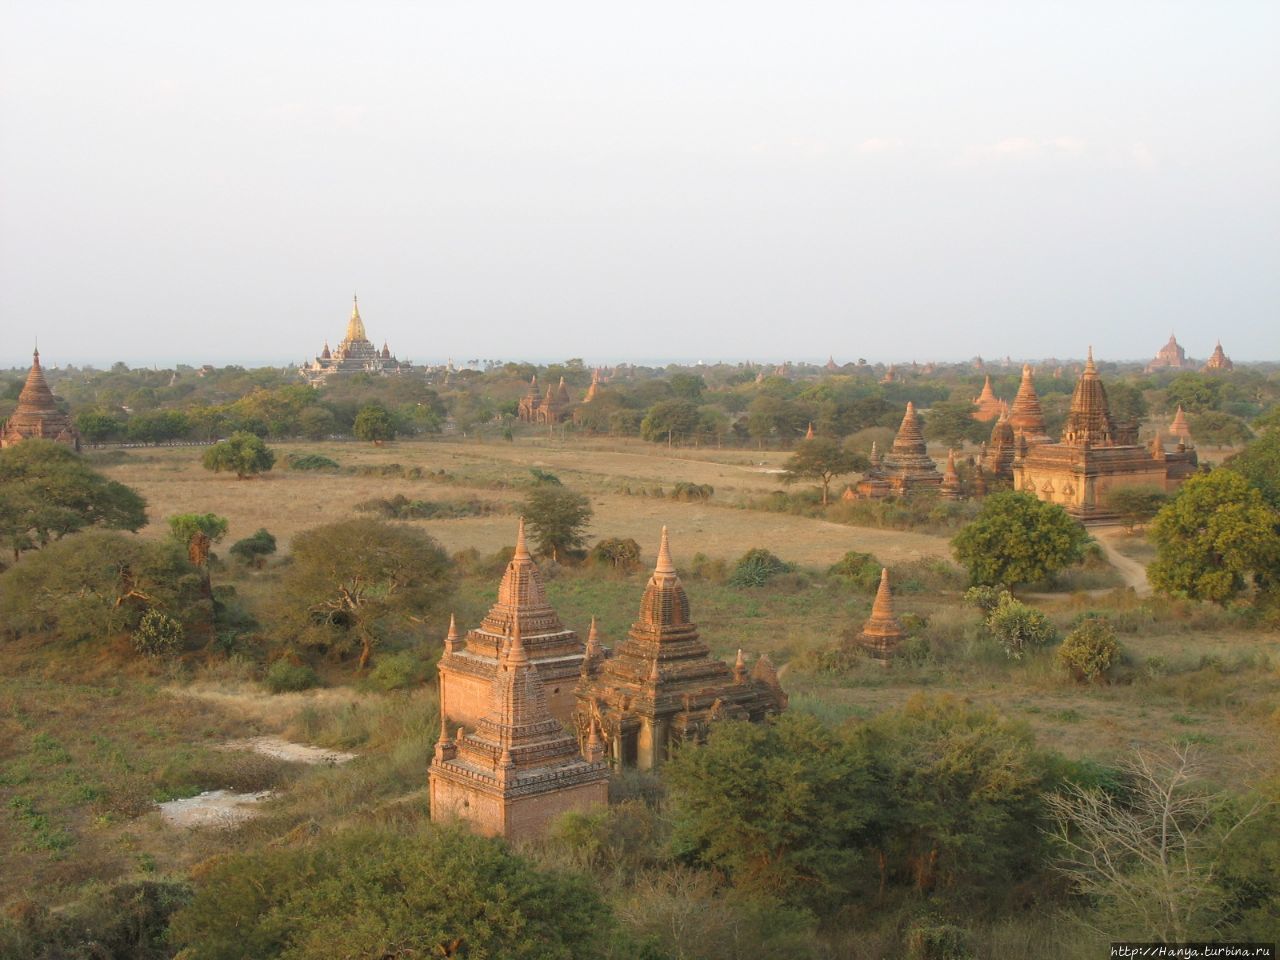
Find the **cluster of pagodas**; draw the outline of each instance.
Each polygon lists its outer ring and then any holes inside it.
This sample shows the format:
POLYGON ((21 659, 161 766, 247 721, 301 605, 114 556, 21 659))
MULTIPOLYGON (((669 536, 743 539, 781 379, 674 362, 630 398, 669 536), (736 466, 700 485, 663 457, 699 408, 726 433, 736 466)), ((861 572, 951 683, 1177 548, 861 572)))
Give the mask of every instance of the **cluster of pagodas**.
POLYGON ((1180 406, 1169 429, 1172 445, 1159 432, 1148 447, 1137 443, 1137 424, 1121 424, 1114 419, 1091 350, 1074 392, 1060 441, 1050 438, 1030 366, 1024 366, 1019 387, 1011 407, 995 396, 988 376, 981 395, 974 400, 974 419, 994 422, 990 440, 973 460, 970 484, 962 484, 954 453, 950 450, 942 472, 928 453, 915 405, 910 402, 888 455, 872 445, 870 469, 841 495, 846 500, 907 496, 920 490, 933 490, 946 499, 958 500, 969 494, 981 497, 994 487, 1012 487, 1060 505, 1082 520, 1106 520, 1114 515, 1109 499, 1120 489, 1144 488, 1170 492, 1199 467, 1184 414, 1180 406))

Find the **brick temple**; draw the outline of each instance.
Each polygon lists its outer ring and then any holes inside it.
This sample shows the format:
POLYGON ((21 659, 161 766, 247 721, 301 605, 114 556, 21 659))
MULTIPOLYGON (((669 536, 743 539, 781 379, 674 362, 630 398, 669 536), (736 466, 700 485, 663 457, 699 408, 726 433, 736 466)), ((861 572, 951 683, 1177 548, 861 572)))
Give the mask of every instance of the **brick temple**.
POLYGON ((597 729, 590 729, 584 757, 576 739, 549 710, 544 679, 523 645, 518 595, 509 640, 502 650, 488 689, 484 713, 470 733, 459 726, 453 739, 442 705, 441 729, 429 771, 431 817, 435 822, 461 818, 477 833, 517 840, 538 837, 560 815, 608 804, 608 771, 597 729))
POLYGON ((33 351, 33 362, 13 413, 0 426, 0 448, 11 446, 28 439, 44 439, 69 446, 78 452, 81 447, 81 438, 69 415, 61 410, 45 378, 38 349, 33 351))
POLYGON ((492 681, 499 671, 502 652, 518 626, 523 639, 522 645, 546 689, 545 696, 552 715, 565 724, 571 723, 575 706, 575 688, 583 662, 584 646, 575 631, 565 628, 555 610, 548 604, 540 572, 527 547, 524 520, 519 520, 516 547, 499 586, 497 599, 479 625, 460 637, 452 620, 439 667, 443 713, 449 722, 474 727, 487 712, 492 681))
POLYGON ((854 641, 876 660, 887 661, 896 654, 906 636, 905 630, 895 615, 887 567, 883 569, 870 616, 854 641))
POLYGON ((1197 454, 1184 443, 1169 451, 1161 442, 1150 448, 1137 444, 1118 430, 1090 348, 1085 368, 1076 385, 1060 443, 1022 445, 1013 465, 1014 488, 1033 493, 1043 501, 1061 504, 1071 514, 1086 521, 1113 518, 1108 496, 1114 491, 1127 488, 1172 492, 1198 465, 1197 454))
POLYGON ((890 452, 881 459, 873 445, 870 467, 854 488, 857 498, 874 499, 892 496, 906 496, 923 489, 937 489, 944 481, 934 462, 928 455, 921 427, 913 402, 909 401, 890 452))
POLYGON ((749 671, 741 651, 733 667, 713 657, 690 617, 689 601, 672 560, 667 532, 664 526, 655 569, 646 586, 638 618, 611 657, 607 656, 595 637, 591 655, 584 661, 577 697, 575 724, 580 742, 589 743, 596 729, 614 765, 650 769, 660 766, 676 743, 704 740, 711 724, 720 719, 762 720, 785 709, 788 699, 767 656, 761 656, 749 671))

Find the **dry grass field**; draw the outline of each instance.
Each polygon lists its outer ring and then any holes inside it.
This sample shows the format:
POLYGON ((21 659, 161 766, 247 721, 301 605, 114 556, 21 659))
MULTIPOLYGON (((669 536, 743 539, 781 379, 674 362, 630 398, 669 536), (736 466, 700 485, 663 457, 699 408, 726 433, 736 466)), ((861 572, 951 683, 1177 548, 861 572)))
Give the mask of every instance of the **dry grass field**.
MULTIPOLYGON (((775 472, 785 455, 744 451, 667 451, 665 447, 637 443, 623 448, 616 441, 564 444, 541 440, 514 443, 408 442, 380 446, 349 443, 279 445, 279 456, 294 452, 321 453, 351 471, 395 464, 424 471, 418 480, 328 472, 290 471, 281 462, 267 475, 242 481, 201 468, 202 447, 155 448, 124 453, 123 462, 103 468, 106 474, 139 490, 147 500, 151 523, 143 535, 164 535, 163 518, 182 512, 214 512, 231 520, 229 540, 239 539, 264 526, 279 538, 282 552, 296 533, 319 524, 359 515, 352 506, 368 499, 401 495, 414 499, 451 501, 481 498, 516 505, 523 499, 531 467, 555 473, 566 484, 590 494, 595 512, 589 538, 632 537, 647 550, 655 550, 659 529, 667 524, 676 547, 686 558, 699 551, 712 558, 735 559, 752 547, 769 546, 789 561, 811 566, 828 565, 850 550, 868 552, 889 563, 950 555, 946 539, 923 534, 855 528, 802 517, 735 509, 728 505, 741 497, 766 493, 782 486, 775 472), (668 489, 678 481, 712 485, 716 492, 711 503, 687 503, 642 494, 662 485, 668 489), (430 476, 443 469, 448 477, 430 476)), ((488 554, 514 542, 514 515, 416 522, 453 551, 472 548, 488 554)))

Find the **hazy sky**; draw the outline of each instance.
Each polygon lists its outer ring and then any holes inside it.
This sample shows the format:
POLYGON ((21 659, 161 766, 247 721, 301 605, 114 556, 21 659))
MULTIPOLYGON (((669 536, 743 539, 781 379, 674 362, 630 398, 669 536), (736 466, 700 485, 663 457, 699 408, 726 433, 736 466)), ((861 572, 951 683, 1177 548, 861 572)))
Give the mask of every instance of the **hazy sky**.
POLYGON ((857 359, 1080 356, 1089 342, 1106 359, 1149 357, 1174 329, 1192 356, 1206 357, 1218 335, 1234 359, 1280 359, 1280 2, 759 2, 352 2, 82 2, 0 0, 0 367, 25 363, 35 333, 49 362, 294 362, 341 338, 354 290, 372 339, 417 362, 446 359, 857 359))

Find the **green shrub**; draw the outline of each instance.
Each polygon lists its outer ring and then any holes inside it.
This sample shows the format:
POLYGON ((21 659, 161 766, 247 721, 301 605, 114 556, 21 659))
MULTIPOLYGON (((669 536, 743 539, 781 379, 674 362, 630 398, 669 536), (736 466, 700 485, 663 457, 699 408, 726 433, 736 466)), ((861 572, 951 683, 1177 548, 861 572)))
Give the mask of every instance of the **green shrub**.
POLYGON ((710 485, 680 481, 676 483, 670 496, 675 500, 687 502, 704 502, 710 500, 714 494, 714 488, 710 485))
POLYGON ((753 548, 741 557, 736 564, 729 580, 730 585, 738 587, 755 587, 762 586, 775 576, 792 571, 794 566, 783 561, 765 548, 753 548))
POLYGON ((964 602, 979 609, 984 619, 988 618, 999 604, 1001 596, 1006 592, 1000 587, 980 585, 969 588, 964 595, 964 602))
POLYGON ((419 686, 425 681, 429 673, 429 666, 421 657, 410 651, 402 651, 378 658, 368 677, 370 683, 381 690, 388 691, 419 686))
POLYGON ((1120 650, 1114 630, 1105 618, 1091 618, 1085 620, 1068 634, 1057 652, 1057 661, 1079 681, 1096 682, 1120 659, 1120 650))
POLYGON ((277 546, 276 537, 264 528, 259 528, 253 535, 235 542, 230 548, 229 553, 235 558, 241 562, 254 567, 261 567, 265 563, 266 557, 276 552, 277 546))
POLYGON ((637 541, 631 538, 609 538, 599 541, 592 549, 588 557, 590 563, 623 571, 631 571, 639 568, 641 549, 637 541))
POLYGON ((724 582, 728 575, 724 558, 710 558, 698 551, 690 560, 689 569, 691 577, 704 580, 720 583, 724 582))
POLYGON ((338 462, 328 457, 317 454, 289 454, 286 459, 287 468, 291 470, 307 471, 334 470, 340 469, 338 462))
POLYGON ((184 635, 183 627, 180 623, 157 609, 151 608, 144 614, 137 628, 132 635, 132 642, 135 650, 142 655, 150 657, 170 656, 180 650, 184 635))
POLYGON ((264 677, 264 683, 271 693, 295 692, 309 689, 319 684, 319 677, 310 666, 303 664, 295 664, 283 658, 271 664, 264 677))
POLYGON ((1056 632, 1051 622, 1045 614, 1017 600, 1007 591, 1001 594, 997 605, 988 618, 987 625, 992 635, 1000 644, 1009 658, 1021 659, 1030 648, 1048 645, 1056 638, 1056 632))
POLYGON ((463 501, 435 502, 417 499, 411 500, 401 493, 389 498, 375 498, 357 503, 353 509, 362 512, 374 513, 386 519, 399 520, 434 519, 456 519, 473 516, 482 516, 503 511, 503 506, 496 502, 473 498, 463 501))
POLYGON ((924 917, 913 920, 906 932, 905 940, 907 960, 968 960, 974 956, 968 944, 967 932, 962 928, 934 917, 924 917))
POLYGON ((845 580, 865 592, 874 593, 878 586, 883 565, 870 554, 850 551, 828 569, 828 574, 845 580))

